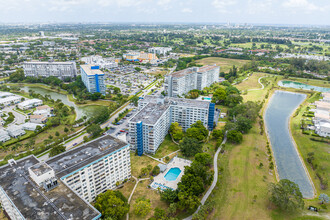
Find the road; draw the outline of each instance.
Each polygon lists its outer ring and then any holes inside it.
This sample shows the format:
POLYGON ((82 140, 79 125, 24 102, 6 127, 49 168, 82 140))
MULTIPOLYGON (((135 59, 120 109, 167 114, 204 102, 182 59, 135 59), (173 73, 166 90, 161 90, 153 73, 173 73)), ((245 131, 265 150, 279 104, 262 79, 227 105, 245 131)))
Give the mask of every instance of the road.
POLYGON ((25 119, 29 118, 28 117, 28 116, 22 113, 19 113, 13 110, 16 107, 14 106, 8 106, 3 109, 3 112, 7 112, 5 113, 8 114, 8 112, 12 112, 15 117, 14 121, 8 125, 19 124, 17 125, 22 124, 26 123, 25 122, 25 119))
MULTIPOLYGON (((128 129, 128 124, 129 118, 126 118, 122 124, 118 125, 113 125, 112 122, 118 117, 120 113, 124 112, 126 109, 135 108, 133 104, 129 102, 128 102, 124 104, 125 107, 120 110, 110 117, 106 122, 101 125, 101 128, 110 127, 114 129, 109 129, 106 133, 119 138, 120 139, 126 142, 127 142, 127 140, 126 133, 120 135, 116 135, 119 133, 123 133, 119 131, 122 130, 128 129)), ((90 134, 86 133, 82 135, 77 134, 77 138, 75 138, 67 143, 63 144, 65 145, 67 151, 73 148, 84 141, 84 137, 89 135, 90 134)), ((142 97, 148 94, 152 89, 156 89, 156 84, 163 79, 159 79, 148 89, 143 91, 138 97, 142 97)), ((49 158, 48 154, 46 154, 39 158, 41 161, 45 161, 49 158)), ((160 88, 157 92, 157 94, 160 94, 163 89, 164 88, 160 88)), ((131 117, 135 114, 133 114, 129 117, 131 117)))

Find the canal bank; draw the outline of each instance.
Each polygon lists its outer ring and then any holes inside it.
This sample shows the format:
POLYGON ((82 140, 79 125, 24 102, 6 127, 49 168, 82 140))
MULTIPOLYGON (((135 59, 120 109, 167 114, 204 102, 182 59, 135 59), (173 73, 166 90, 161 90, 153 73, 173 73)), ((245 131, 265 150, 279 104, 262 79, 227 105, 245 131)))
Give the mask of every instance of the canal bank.
POLYGON ((300 154, 297 146, 292 136, 290 125, 290 120, 292 115, 299 105, 306 99, 307 95, 298 93, 279 91, 275 91, 270 99, 264 112, 265 132, 270 143, 275 163, 275 171, 277 180, 284 179, 288 179, 298 184, 301 191, 304 197, 310 199, 315 197, 316 191, 312 180, 300 154))

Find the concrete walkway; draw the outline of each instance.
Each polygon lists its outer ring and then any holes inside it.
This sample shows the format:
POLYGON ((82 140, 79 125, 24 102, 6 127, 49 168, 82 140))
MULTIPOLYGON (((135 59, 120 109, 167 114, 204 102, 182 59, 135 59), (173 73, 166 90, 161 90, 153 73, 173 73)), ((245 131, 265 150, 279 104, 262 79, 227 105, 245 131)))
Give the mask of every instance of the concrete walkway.
MULTIPOLYGON (((145 178, 137 179, 136 177, 132 176, 132 178, 134 178, 136 182, 136 183, 128 199, 128 204, 129 204, 136 188, 139 182, 144 180, 148 180, 151 178, 145 178)), ((127 215, 126 219, 128 220, 129 218, 129 213, 127 213, 127 215)))
POLYGON ((185 220, 192 220, 192 218, 194 214, 198 213, 198 212, 200 209, 201 205, 205 205, 204 204, 212 192, 216 185, 218 180, 218 156, 222 148, 222 146, 226 143, 227 139, 227 131, 224 137, 224 138, 224 139, 216 152, 214 156, 214 162, 213 160, 214 166, 214 176, 213 181, 210 187, 203 197, 201 201, 201 204, 193 214, 193 215, 192 215, 184 219, 185 220))

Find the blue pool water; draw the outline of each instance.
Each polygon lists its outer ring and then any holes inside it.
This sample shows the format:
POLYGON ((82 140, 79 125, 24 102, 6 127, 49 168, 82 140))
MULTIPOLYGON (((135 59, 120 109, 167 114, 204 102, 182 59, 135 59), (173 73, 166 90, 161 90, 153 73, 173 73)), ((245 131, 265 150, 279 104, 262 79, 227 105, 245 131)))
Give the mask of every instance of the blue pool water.
POLYGON ((180 175, 181 171, 179 168, 175 167, 176 168, 171 168, 166 174, 164 177, 167 181, 175 181, 179 175, 180 175))
POLYGON ((209 97, 204 97, 204 101, 205 100, 211 101, 212 99, 209 97))

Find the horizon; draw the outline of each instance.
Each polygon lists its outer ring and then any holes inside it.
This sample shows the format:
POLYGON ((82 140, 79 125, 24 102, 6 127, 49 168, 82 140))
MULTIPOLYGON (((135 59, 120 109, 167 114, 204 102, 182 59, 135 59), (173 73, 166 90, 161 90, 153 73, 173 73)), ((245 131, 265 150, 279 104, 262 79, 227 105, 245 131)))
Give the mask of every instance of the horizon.
POLYGON ((236 24, 281 25, 326 26, 330 26, 330 3, 326 0, 250 0, 246 1, 242 0, 209 0, 201 2, 197 0, 190 0, 186 1, 178 0, 95 0, 14 0, 8 1, 4 0, 0 0, 0 9, 2 12, 0 16, 0 24, 19 24, 62 23, 138 23, 169 24, 173 23, 194 24, 225 24, 229 22, 236 24))

